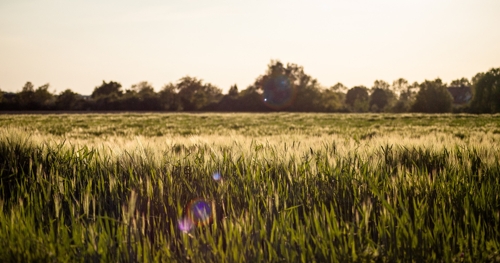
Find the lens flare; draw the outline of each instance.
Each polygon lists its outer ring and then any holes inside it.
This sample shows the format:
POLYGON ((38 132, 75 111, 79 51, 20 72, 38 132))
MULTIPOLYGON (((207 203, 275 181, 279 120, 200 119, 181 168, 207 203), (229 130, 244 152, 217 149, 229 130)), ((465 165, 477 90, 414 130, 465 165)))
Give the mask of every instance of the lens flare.
POLYGON ((212 178, 216 181, 218 181, 222 179, 222 177, 220 173, 219 172, 215 172, 212 176, 212 178))
POLYGON ((201 226, 206 225, 212 222, 213 218, 213 210, 211 204, 203 199, 199 198, 194 200, 190 202, 186 210, 187 212, 187 217, 193 225, 197 226, 201 226))
POLYGON ((184 217, 178 220, 178 226, 181 231, 186 233, 192 230, 194 226, 190 219, 186 217, 184 217))
POLYGON ((280 110, 288 107, 293 104, 296 96, 296 89, 292 81, 285 75, 279 75, 277 76, 272 76, 263 83, 263 92, 262 97, 264 104, 272 109, 276 110, 280 110))

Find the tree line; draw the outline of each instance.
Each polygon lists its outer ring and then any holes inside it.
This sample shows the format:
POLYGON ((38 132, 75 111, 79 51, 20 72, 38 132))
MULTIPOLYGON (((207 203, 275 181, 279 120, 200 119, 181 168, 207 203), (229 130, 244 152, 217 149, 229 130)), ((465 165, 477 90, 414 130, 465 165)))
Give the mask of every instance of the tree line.
POLYGON ((17 111, 27 110, 32 111, 57 110, 66 111, 187 111, 252 112, 286 111, 295 112, 393 112, 397 113, 410 112, 441 113, 451 112, 492 113, 500 112, 500 68, 494 68, 486 72, 476 74, 470 81, 466 78, 454 80, 448 85, 439 79, 410 83, 401 77, 391 83, 381 80, 375 80, 372 87, 356 86, 349 88, 339 83, 328 88, 322 87, 318 81, 304 72, 304 68, 292 63, 285 64, 272 60, 264 74, 256 78, 254 83, 240 91, 236 85, 231 86, 227 94, 223 94, 220 88, 195 77, 185 76, 175 83, 170 83, 163 86, 157 93, 150 83, 143 81, 124 90, 121 84, 114 81, 104 82, 95 88, 90 96, 83 96, 68 89, 58 94, 50 93, 48 83, 36 88, 31 82, 27 82, 19 93, 0 92, 0 110, 17 111), (463 89, 454 96, 466 96, 459 104, 451 92, 451 87, 463 89))

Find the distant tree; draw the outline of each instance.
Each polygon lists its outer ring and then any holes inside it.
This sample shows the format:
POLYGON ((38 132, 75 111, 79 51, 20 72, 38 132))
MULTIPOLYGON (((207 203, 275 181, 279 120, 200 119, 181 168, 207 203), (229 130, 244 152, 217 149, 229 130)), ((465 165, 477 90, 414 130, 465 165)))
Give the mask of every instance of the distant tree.
POLYGON ((346 94, 340 91, 342 89, 334 88, 334 86, 330 88, 323 91, 322 94, 321 98, 322 98, 321 104, 326 112, 342 112, 346 111, 346 108, 344 103, 346 95, 346 94))
POLYGON ((368 89, 364 86, 355 86, 347 91, 346 98, 346 103, 352 111, 357 112, 364 112, 368 111, 369 105, 369 96, 368 89))
POLYGON ((271 61, 265 74, 258 77, 254 84, 258 92, 262 97, 261 102, 272 110, 303 111, 322 111, 321 98, 321 88, 318 81, 305 73, 303 67, 297 65, 289 62, 286 66, 278 60, 271 60, 271 61))
POLYGON ((138 97, 145 96, 155 93, 154 89, 152 85, 146 81, 143 81, 136 84, 132 85, 131 89, 135 91, 140 96, 138 97))
POLYGON ((371 91, 369 105, 371 111, 374 112, 380 112, 384 111, 384 110, 388 104, 389 100, 388 92, 385 90, 380 88, 376 88, 371 91))
POLYGON ((392 90, 397 94, 400 96, 402 92, 406 91, 408 88, 409 84, 407 80, 403 78, 396 79, 398 80, 393 81, 392 86, 392 90))
POLYGON ((395 101, 396 97, 395 93, 390 89, 391 86, 386 82, 382 80, 376 80, 371 90, 370 98, 369 103, 369 107, 372 112, 381 112, 388 111, 389 108, 392 107, 395 101))
POLYGON ((176 90, 176 86, 174 84, 170 83, 165 85, 164 85, 160 92, 159 93, 161 106, 162 110, 171 111, 178 111, 182 110, 182 107, 180 103, 179 97, 176 90))
POLYGON ((26 82, 26 83, 23 87, 21 92, 18 93, 16 97, 17 99, 17 103, 20 110, 35 110, 36 106, 34 102, 34 96, 35 92, 34 89, 34 85, 30 82, 26 82))
MULTIPOLYGON (((408 86, 408 82, 404 83, 401 85, 401 82, 395 85, 399 85, 399 87, 394 89, 398 91, 399 91, 399 98, 391 110, 392 112, 396 112, 400 113, 405 112, 409 112, 415 100, 415 99, 419 86, 418 82, 414 82, 413 84, 409 85, 408 86)), ((399 79, 398 82, 403 79, 399 79)), ((395 86, 393 82, 393 87, 395 86)))
POLYGON ((237 97, 239 93, 238 90, 238 88, 236 84, 235 84, 231 86, 228 92, 228 95, 232 97, 237 97))
POLYGON ((123 100, 121 100, 123 93, 121 84, 113 81, 107 83, 104 81, 100 86, 96 87, 91 95, 93 102, 92 109, 97 110, 123 110, 123 100))
POLYGON ((339 82, 337 83, 329 89, 335 92, 346 93, 348 89, 347 87, 342 84, 342 83, 339 82))
POLYGON ((420 89, 416 96, 415 104, 413 104, 412 111, 417 112, 436 113, 440 113, 451 112, 452 108, 453 100, 452 96, 447 89, 445 84, 439 78, 431 82, 427 80, 420 84, 420 89))
POLYGON ((500 68, 491 68, 488 72, 484 73, 479 73, 473 78, 474 96, 471 103, 471 108, 473 112, 480 113, 496 113, 500 112, 500 68))
POLYGON ((261 90, 254 84, 249 86, 245 89, 241 91, 239 95, 236 103, 230 104, 225 106, 226 108, 231 107, 231 111, 235 111, 254 112, 265 112, 271 110, 263 103, 262 98, 261 90))
POLYGON ((373 85, 372 90, 376 89, 389 90, 390 86, 390 84, 383 80, 375 80, 373 85))
POLYGON ((48 110, 53 108, 55 104, 55 95, 48 91, 48 90, 50 86, 48 83, 41 86, 36 89, 33 95, 33 101, 37 110, 48 110))
POLYGON ((62 92, 58 95, 56 99, 55 104, 56 109, 61 110, 81 110, 82 108, 82 100, 80 95, 76 93, 69 89, 66 89, 66 90, 62 92))
POLYGON ((462 79, 457 79, 452 81, 450 84, 451 87, 456 87, 467 86, 471 86, 471 85, 470 81, 466 78, 460 78, 462 79))
POLYGON ((122 90, 120 89, 122 88, 121 84, 113 81, 111 81, 107 83, 103 80, 103 82, 100 86, 96 87, 91 95, 92 99, 96 99, 100 97, 109 96, 113 94, 115 94, 115 96, 119 96, 123 94, 122 90))
POLYGON ((204 107, 210 104, 218 102, 222 97, 222 90, 213 85, 209 83, 204 84, 202 81, 192 77, 187 76, 180 79, 176 86, 176 90, 180 100, 181 105, 183 110, 189 111, 193 111, 200 110, 204 107))

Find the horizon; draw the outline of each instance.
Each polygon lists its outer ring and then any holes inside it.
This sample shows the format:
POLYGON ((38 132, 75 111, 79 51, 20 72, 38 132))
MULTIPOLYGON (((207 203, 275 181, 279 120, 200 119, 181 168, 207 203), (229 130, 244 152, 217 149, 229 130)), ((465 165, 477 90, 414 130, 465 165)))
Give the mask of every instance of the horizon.
POLYGON ((263 1, 243 2, 220 0, 202 3, 187 1, 180 3, 118 1, 74 3, 53 0, 44 2, 18 1, 7 0, 0 3, 0 67, 0 90, 7 92, 19 92, 28 80, 38 87, 50 82, 50 91, 58 93, 68 89, 87 96, 104 81, 117 81, 125 90, 142 81, 148 81, 158 92, 164 84, 175 83, 184 76, 192 76, 219 87, 225 94, 234 83, 240 91, 252 84, 257 77, 264 74, 271 60, 279 60, 284 63, 293 63, 303 67, 306 74, 318 80, 323 87, 330 87, 339 82, 350 88, 361 85, 370 88, 376 79, 390 82, 402 77, 411 83, 440 78, 446 83, 464 77, 470 80, 474 75, 500 66, 500 31, 494 27, 500 24, 500 17, 495 12, 500 9, 500 1, 491 0, 471 1, 421 1, 417 2, 385 0, 374 3, 367 0, 353 2, 301 1, 276 1, 271 3, 263 1))

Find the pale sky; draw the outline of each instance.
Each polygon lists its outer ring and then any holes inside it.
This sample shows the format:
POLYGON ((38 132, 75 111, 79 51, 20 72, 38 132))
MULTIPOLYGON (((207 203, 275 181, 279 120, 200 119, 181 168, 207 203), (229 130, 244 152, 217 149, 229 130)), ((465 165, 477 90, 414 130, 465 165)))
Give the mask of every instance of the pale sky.
POLYGON ((304 67, 305 72, 318 80, 323 87, 330 87, 339 81, 350 88, 358 84, 371 87, 375 80, 380 79, 389 82, 401 77, 411 82, 440 77, 445 83, 463 77, 470 78, 477 73, 500 67, 500 0, 343 0, 331 1, 309 0, 305 1, 219 0, 134 1, 0 0, 0 89, 4 91, 20 91, 26 82, 30 81, 37 87, 47 83, 58 93, 68 88, 81 94, 89 94, 104 81, 117 81, 126 89, 140 81, 149 81, 158 92, 164 84, 175 82, 188 75, 216 85, 226 93, 231 85, 237 84, 240 90, 244 89, 260 75, 264 74, 271 59, 294 63, 304 67))

